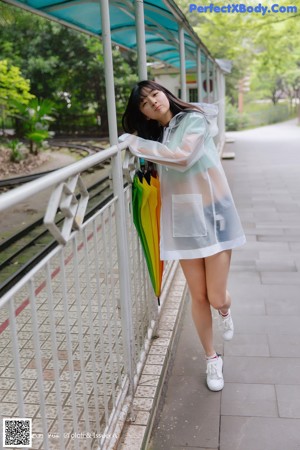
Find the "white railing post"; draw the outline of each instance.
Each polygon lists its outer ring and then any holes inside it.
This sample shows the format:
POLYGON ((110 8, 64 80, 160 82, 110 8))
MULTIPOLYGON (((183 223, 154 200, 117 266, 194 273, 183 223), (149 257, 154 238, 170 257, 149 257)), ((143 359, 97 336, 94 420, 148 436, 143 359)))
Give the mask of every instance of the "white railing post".
POLYGON ((197 92, 198 102, 201 102, 202 100, 202 77, 201 70, 202 70, 201 63, 201 49, 198 45, 197 50, 197 92))
POLYGON ((180 26, 179 30, 179 34, 180 54, 180 73, 181 93, 181 98, 183 101, 187 101, 186 79, 185 56, 185 51, 184 34, 184 30, 183 26, 180 26))
POLYGON ((213 73, 212 77, 213 91, 213 102, 216 102, 218 99, 218 92, 217 75, 217 70, 216 63, 213 62, 213 67, 212 69, 213 73))
MULTIPOLYGON (((119 271, 120 297, 122 326, 125 338, 124 346, 126 351, 127 371, 130 381, 131 394, 133 394, 134 380, 134 363, 135 347, 133 330, 130 279, 130 269, 125 208, 123 178, 121 154, 120 150, 112 160, 113 187, 114 193, 118 200, 116 206, 117 253, 118 251, 119 271)), ((118 144, 118 139, 115 99, 112 52, 111 49, 111 38, 110 25, 109 4, 108 0, 100 0, 102 29, 102 36, 104 55, 105 78, 107 101, 109 131, 109 135, 111 144, 118 144)))
POLYGON ((207 54, 206 56, 206 83, 207 99, 207 103, 210 103, 210 75, 209 58, 207 54))
POLYGON ((146 51, 145 32, 144 9, 144 4, 143 0, 136 0, 135 3, 136 30, 137 47, 138 65, 138 70, 139 80, 147 80, 148 77, 147 72, 147 56, 146 51))
POLYGON ((218 88, 219 112, 219 123, 220 137, 222 140, 222 145, 224 144, 225 140, 225 133, 226 129, 225 122, 225 113, 226 103, 225 94, 226 96, 225 89, 225 77, 221 70, 219 69, 217 70, 218 88))

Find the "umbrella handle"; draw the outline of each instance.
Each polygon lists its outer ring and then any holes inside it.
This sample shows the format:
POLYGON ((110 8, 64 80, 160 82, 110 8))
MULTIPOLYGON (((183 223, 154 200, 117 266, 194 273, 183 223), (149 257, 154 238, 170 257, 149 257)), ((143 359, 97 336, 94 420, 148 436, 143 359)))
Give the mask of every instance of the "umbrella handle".
POLYGON ((138 165, 138 158, 131 153, 129 152, 131 151, 126 150, 124 159, 123 164, 123 172, 125 177, 128 182, 128 183, 132 184, 133 183, 133 179, 138 165))

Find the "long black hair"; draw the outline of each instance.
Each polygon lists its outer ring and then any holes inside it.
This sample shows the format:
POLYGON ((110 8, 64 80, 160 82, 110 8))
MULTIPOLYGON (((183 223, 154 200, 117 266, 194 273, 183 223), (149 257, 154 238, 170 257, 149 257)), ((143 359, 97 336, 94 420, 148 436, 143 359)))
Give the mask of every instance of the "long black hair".
POLYGON ((127 106, 122 118, 122 125, 125 132, 130 133, 137 133, 137 135, 146 139, 159 140, 162 133, 162 126, 155 120, 151 119, 147 119, 145 115, 140 110, 141 99, 144 97, 143 93, 143 89, 158 90, 163 92, 169 100, 171 112, 173 116, 180 112, 185 110, 192 111, 196 110, 201 111, 201 109, 196 106, 183 101, 175 96, 167 89, 161 85, 153 81, 145 80, 136 84, 132 90, 127 106))

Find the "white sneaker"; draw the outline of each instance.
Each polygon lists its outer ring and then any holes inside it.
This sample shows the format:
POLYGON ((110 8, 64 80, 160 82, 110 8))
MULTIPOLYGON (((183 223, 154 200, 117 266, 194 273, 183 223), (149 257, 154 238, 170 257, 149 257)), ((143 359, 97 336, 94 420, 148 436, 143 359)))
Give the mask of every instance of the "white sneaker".
POLYGON ((229 341, 233 338, 234 332, 234 327, 232 319, 230 310, 228 310, 228 315, 225 317, 224 317, 219 313, 219 321, 220 327, 222 331, 224 340, 229 341))
POLYGON ((208 388, 212 391, 219 391, 223 389, 224 385, 224 380, 222 371, 223 369, 223 362, 222 358, 218 355, 218 357, 213 359, 207 360, 207 369, 206 371, 207 377, 206 379, 208 388))

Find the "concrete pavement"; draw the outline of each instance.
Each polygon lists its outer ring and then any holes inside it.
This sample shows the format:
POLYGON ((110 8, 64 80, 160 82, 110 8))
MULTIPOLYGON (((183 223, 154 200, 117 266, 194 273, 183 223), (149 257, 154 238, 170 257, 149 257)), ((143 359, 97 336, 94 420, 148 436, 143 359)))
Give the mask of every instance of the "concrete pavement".
POLYGON ((232 310, 236 332, 234 339, 223 344, 217 326, 215 326, 216 345, 218 351, 224 355, 224 370, 225 386, 223 392, 215 393, 208 391, 205 384, 205 359, 190 315, 190 301, 187 297, 178 343, 175 349, 169 376, 166 381, 160 407, 160 412, 156 417, 148 450, 300 450, 300 128, 295 121, 229 134, 236 142, 227 145, 226 151, 235 151, 235 160, 224 160, 224 165, 247 237, 247 244, 233 252, 229 286, 233 301, 232 310))

